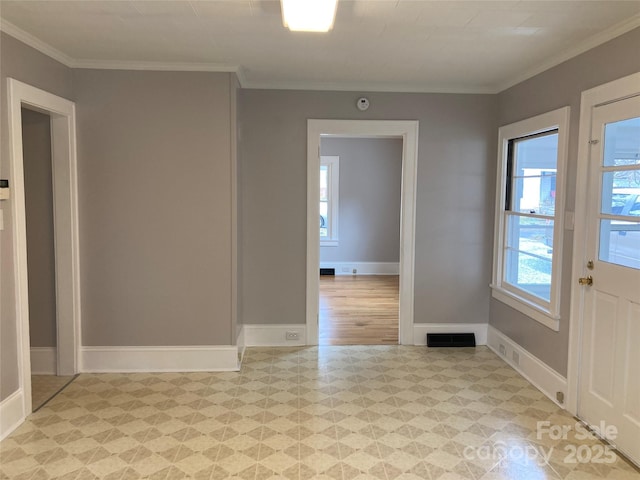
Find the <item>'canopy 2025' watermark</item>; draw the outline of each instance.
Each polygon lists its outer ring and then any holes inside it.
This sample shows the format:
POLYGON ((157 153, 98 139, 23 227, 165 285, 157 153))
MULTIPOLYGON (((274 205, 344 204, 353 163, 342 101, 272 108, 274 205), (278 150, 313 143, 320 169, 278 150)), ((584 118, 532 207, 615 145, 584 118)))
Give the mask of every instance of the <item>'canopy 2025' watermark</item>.
POLYGON ((566 444, 563 449, 568 453, 564 459, 564 463, 613 463, 617 460, 615 452, 616 448, 615 443, 618 434, 618 430, 615 425, 607 424, 603 421, 588 428, 580 422, 577 422, 573 425, 553 425, 548 421, 538 421, 536 427, 537 434, 536 439, 543 440, 545 436, 552 440, 561 441, 568 441, 570 434, 573 430, 573 440, 580 442, 601 439, 608 443, 580 443, 576 444, 572 443, 566 444))
POLYGON ((547 440, 562 442, 562 451, 566 452, 561 461, 568 464, 585 463, 614 463, 617 457, 615 453, 616 448, 614 442, 618 434, 618 429, 613 425, 608 425, 603 422, 589 429, 578 421, 574 425, 558 424, 552 424, 548 421, 538 421, 536 425, 536 439, 542 442, 541 444, 532 443, 509 444, 504 441, 498 441, 477 447, 468 446, 462 451, 466 460, 498 460, 506 458, 527 463, 533 463, 540 466, 548 465, 557 447, 553 445, 543 445, 547 440), (609 443, 596 442, 591 441, 600 438, 609 443), (571 440, 576 443, 568 443, 572 432, 571 440))

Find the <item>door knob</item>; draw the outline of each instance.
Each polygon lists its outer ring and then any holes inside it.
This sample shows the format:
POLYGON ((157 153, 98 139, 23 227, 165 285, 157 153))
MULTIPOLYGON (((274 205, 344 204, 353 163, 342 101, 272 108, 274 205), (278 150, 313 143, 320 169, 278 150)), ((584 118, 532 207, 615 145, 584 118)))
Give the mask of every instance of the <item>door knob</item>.
POLYGON ((578 283, 583 286, 591 286, 593 283, 593 277, 590 275, 586 277, 582 277, 578 279, 578 283))

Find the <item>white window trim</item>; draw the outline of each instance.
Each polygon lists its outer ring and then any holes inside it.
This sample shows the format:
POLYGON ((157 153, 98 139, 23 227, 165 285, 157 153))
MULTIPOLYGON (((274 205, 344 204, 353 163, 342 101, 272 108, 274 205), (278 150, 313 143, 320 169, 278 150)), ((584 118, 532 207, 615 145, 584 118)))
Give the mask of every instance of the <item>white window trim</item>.
POLYGON ((565 190, 565 181, 568 147, 569 107, 565 107, 518 122, 504 126, 499 128, 495 216, 492 292, 493 297, 555 331, 559 331, 560 317, 560 302, 561 288, 562 248, 564 228, 565 190), (534 297, 503 283, 505 228, 504 204, 508 141, 512 139, 545 132, 554 129, 558 129, 558 151, 556 181, 556 202, 554 220, 553 250, 550 303, 534 297))
POLYGON ((330 236, 324 239, 321 237, 320 242, 320 246, 335 247, 339 246, 339 156, 320 156, 320 164, 329 166, 330 183, 329 196, 329 203, 331 208, 329 222, 329 229, 330 236))

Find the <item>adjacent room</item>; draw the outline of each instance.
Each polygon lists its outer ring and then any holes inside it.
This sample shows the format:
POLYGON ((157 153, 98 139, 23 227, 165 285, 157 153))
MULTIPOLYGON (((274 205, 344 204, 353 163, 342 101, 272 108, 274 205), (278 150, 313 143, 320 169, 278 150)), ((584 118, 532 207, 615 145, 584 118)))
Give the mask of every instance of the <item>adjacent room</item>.
POLYGON ((640 349, 640 49, 640 1, 238 0, 0 1, 0 477, 10 479, 173 479, 551 479, 555 480, 640 479, 640 349))
POLYGON ((403 145, 403 138, 349 138, 327 137, 320 140, 320 278, 319 345, 359 345, 398 344, 399 310, 400 199, 403 145))

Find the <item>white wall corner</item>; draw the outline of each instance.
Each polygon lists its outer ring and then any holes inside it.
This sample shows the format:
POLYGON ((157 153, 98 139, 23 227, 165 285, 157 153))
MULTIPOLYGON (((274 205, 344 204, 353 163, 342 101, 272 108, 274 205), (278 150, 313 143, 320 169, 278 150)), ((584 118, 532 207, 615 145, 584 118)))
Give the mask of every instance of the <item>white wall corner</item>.
POLYGON ((357 275, 399 275, 399 262, 320 262, 320 268, 335 268, 335 276, 342 275, 353 275, 353 269, 357 270, 357 275))
POLYGON ((54 347, 31 347, 30 351, 31 367, 31 375, 57 375, 57 349, 54 347))
POLYGON ((26 417, 24 413, 24 393, 22 389, 19 389, 0 403, 0 441, 7 437, 12 432, 23 422, 26 417))
POLYGON ((240 367, 238 359, 238 347, 234 345, 217 346, 121 346, 81 347, 81 373, 93 373, 152 372, 238 371, 240 367))
POLYGON ((484 323, 422 323, 413 325, 413 345, 426 345, 426 337, 427 333, 474 333, 475 337, 476 345, 487 345, 487 330, 488 324, 484 323))
POLYGON ((567 392, 567 379, 538 358, 529 352, 514 341, 489 324, 488 331, 487 346, 502 359, 561 408, 565 408, 567 392), (561 392, 565 399, 564 403, 560 403, 557 398, 557 392, 561 392))
POLYGON ((301 346, 306 344, 306 324, 277 324, 271 325, 249 324, 243 324, 245 346, 301 346), (296 338, 287 339, 287 333, 296 335, 296 338))

